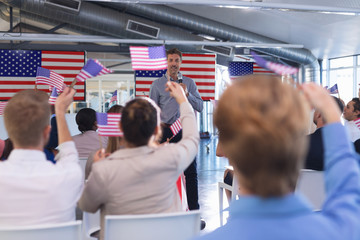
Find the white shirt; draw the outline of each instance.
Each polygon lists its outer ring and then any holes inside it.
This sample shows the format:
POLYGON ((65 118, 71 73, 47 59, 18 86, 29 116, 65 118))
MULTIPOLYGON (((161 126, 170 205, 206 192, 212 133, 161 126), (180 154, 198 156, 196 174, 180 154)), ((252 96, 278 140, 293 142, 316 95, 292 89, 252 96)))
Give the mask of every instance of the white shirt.
POLYGON ((57 223, 71 221, 75 221, 75 207, 82 191, 83 183, 83 176, 78 159, 78 154, 73 141, 63 143, 59 147, 59 153, 56 157, 57 163, 54 164, 47 160, 43 152, 36 150, 14 149, 7 160, 0 163, 0 226, 12 226, 57 223))
POLYGON ((356 120, 354 121, 345 121, 345 127, 349 135, 352 142, 354 142, 358 139, 360 139, 360 130, 355 121, 358 121, 356 120))

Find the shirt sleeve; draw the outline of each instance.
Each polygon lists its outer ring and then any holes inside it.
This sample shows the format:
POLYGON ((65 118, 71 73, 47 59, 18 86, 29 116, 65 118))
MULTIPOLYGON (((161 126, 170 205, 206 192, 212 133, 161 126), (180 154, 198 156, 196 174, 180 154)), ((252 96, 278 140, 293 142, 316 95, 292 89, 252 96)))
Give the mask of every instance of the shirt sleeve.
POLYGON ((59 145, 59 152, 56 156, 55 159, 57 163, 58 164, 62 164, 72 162, 78 163, 79 161, 78 153, 75 145, 74 141, 68 141, 59 145))
POLYGON ((201 112, 202 112, 203 108, 203 101, 200 95, 196 85, 192 79, 191 80, 189 86, 187 86, 189 95, 188 98, 188 100, 191 105, 196 111, 201 112))
POLYGON ((323 127, 323 138, 325 154, 325 172, 324 172, 327 197, 323 206, 322 213, 331 216, 333 220, 345 231, 358 228, 360 224, 360 183, 358 158, 353 149, 344 127, 339 123, 333 123, 323 127))
POLYGON ((83 192, 78 203, 79 208, 82 210, 87 212, 94 213, 99 209, 102 204, 104 204, 107 198, 106 187, 104 183, 105 182, 104 178, 105 176, 103 170, 102 172, 98 165, 102 163, 100 162, 98 163, 94 163, 91 172, 85 185, 84 191, 83 192))

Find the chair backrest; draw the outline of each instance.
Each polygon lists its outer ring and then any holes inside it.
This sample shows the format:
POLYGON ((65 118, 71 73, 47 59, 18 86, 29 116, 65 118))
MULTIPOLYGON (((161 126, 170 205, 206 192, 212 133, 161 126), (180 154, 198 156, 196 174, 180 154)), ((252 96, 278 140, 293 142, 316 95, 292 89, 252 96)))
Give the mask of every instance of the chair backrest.
POLYGON ((3 240, 50 240, 48 239, 55 240, 77 240, 81 239, 81 221, 77 221, 75 222, 55 224, 38 225, 15 227, 0 227, 0 239, 3 240))
POLYGON ((191 239, 199 233, 200 229, 200 211, 190 211, 188 212, 172 213, 162 214, 130 215, 105 216, 104 236, 104 240, 146 240, 150 239, 163 240, 184 240, 191 239))
POLYGON ((297 192, 301 192, 313 205, 314 206, 314 210, 320 210, 324 201, 326 197, 325 191, 324 180, 323 171, 317 171, 306 169, 302 169, 299 176, 296 189, 297 192))

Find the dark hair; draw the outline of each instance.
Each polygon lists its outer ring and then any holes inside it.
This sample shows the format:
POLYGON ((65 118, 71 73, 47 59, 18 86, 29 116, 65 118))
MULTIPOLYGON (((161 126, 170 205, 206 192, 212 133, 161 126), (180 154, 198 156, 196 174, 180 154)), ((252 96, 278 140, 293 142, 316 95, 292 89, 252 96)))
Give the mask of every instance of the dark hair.
POLYGON ((10 154, 13 149, 13 144, 11 140, 9 139, 11 138, 9 138, 5 140, 5 143, 3 152, 0 158, 0 160, 4 160, 8 159, 8 158, 10 154))
POLYGON ((144 98, 136 98, 136 99, 129 101, 123 109, 122 114, 121 122, 125 140, 130 143, 136 146, 142 146, 148 144, 150 138, 154 133, 156 126, 158 125, 159 113, 158 107, 150 99, 144 98))
POLYGON ((338 98, 334 96, 332 96, 338 105, 341 112, 345 111, 344 110, 344 105, 342 101, 338 98))
POLYGON ((96 121, 96 111, 90 108, 83 108, 77 113, 76 118, 76 122, 78 126, 79 131, 82 132, 82 133, 90 130, 96 130, 96 128, 94 129, 94 125, 96 121))
POLYGON ((180 59, 182 59, 182 52, 180 51, 176 48, 172 48, 172 49, 166 51, 166 56, 168 57, 169 54, 176 54, 180 56, 180 59))
POLYGON ((121 105, 114 105, 106 112, 109 113, 121 113, 124 107, 121 105))
MULTIPOLYGON (((353 104, 354 108, 354 112, 358 110, 359 112, 360 110, 360 102, 359 98, 354 98, 351 100, 355 103, 353 104)), ((360 117, 360 114, 358 114, 357 117, 360 117)))

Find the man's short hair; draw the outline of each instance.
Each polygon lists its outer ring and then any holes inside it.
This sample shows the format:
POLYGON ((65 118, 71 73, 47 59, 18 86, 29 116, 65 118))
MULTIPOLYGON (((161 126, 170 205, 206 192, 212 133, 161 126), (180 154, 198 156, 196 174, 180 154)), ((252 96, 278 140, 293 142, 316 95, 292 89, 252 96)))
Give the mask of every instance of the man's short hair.
POLYGON ((341 100, 338 98, 334 96, 332 96, 333 98, 336 102, 337 103, 340 110, 342 113, 344 110, 344 105, 342 101, 343 100, 341 100))
POLYGON ((176 48, 172 48, 172 49, 166 51, 166 56, 168 57, 169 54, 178 54, 176 55, 180 56, 181 61, 182 59, 182 52, 180 51, 176 48))
POLYGON ((214 122, 219 131, 219 141, 224 153, 229 159, 230 164, 234 167, 235 173, 239 173, 239 177, 242 185, 253 194, 263 197, 275 197, 282 196, 295 189, 297 178, 307 150, 307 140, 306 136, 308 128, 309 109, 303 96, 289 84, 282 83, 280 78, 272 76, 260 75, 249 75, 235 80, 225 91, 218 102, 214 115, 214 122))
MULTIPOLYGON (((353 107, 354 105, 354 112, 357 110, 360 112, 360 102, 359 98, 352 98, 354 99, 350 100, 354 102, 353 107)), ((360 113, 357 115, 358 119, 360 117, 360 113)))
POLYGON ((50 114, 50 106, 48 102, 48 96, 44 91, 29 90, 25 90, 17 93, 10 99, 4 110, 4 123, 10 139, 19 147, 34 147, 39 145, 42 137, 43 131, 49 124, 50 114))

